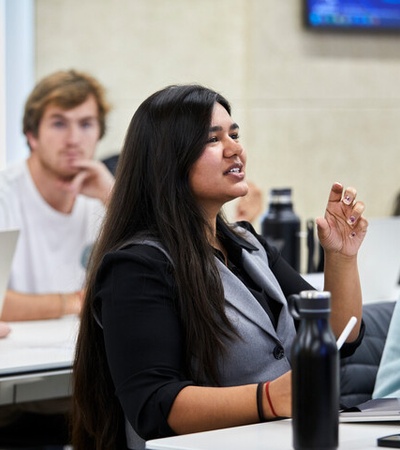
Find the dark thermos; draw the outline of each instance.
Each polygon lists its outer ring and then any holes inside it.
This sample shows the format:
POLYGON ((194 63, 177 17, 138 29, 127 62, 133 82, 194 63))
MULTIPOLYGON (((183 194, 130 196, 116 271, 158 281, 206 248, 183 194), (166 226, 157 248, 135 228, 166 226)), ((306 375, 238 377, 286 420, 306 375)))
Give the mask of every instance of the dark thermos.
POLYGON ((261 233, 270 243, 274 245, 280 250, 283 257, 290 265, 298 271, 300 271, 300 220, 293 210, 292 193, 292 188, 283 188, 281 189, 271 189, 270 194, 268 210, 261 220, 261 233))
POLYGON ((293 446, 295 450, 333 450, 338 448, 339 387, 339 361, 337 344, 329 323, 330 309, 330 292, 303 291, 298 295, 289 296, 289 304, 293 316, 300 320, 298 332, 293 344, 291 353, 292 367, 292 416, 293 446))

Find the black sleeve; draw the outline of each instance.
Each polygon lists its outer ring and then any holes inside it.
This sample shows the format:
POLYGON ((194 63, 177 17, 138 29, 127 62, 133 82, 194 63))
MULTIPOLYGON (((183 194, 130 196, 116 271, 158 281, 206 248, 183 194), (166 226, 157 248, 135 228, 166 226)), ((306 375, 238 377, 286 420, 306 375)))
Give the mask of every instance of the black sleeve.
POLYGON ((183 346, 184 339, 181 325, 173 305, 175 292, 171 265, 163 253, 152 247, 144 245, 137 245, 106 256, 99 272, 97 287, 97 299, 101 304, 101 319, 103 327, 107 358, 115 388, 115 392, 130 423, 142 438, 146 439, 174 435, 167 422, 168 414, 176 396, 183 387, 193 383, 185 377, 183 346))
MULTIPOLYGON (((293 294, 297 294, 303 290, 315 290, 296 270, 291 267, 281 255, 277 248, 269 244, 265 238, 257 233, 251 224, 243 221, 244 222, 239 222, 239 225, 251 232, 258 240, 262 244, 266 251, 268 256, 269 266, 277 279, 286 298, 293 294)), ((340 351, 340 357, 342 358, 350 356, 354 353, 361 343, 365 332, 365 325, 362 321, 359 335, 357 339, 350 343, 344 343, 340 351)), ((295 321, 296 329, 298 326, 297 320, 295 321)))

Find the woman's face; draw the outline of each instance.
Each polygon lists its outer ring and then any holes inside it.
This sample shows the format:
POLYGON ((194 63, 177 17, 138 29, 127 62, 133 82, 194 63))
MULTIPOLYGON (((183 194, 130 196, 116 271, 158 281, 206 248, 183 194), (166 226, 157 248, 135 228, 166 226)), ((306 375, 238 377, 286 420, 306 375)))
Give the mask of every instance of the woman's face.
POLYGON ((221 104, 216 103, 213 109, 208 140, 203 152, 199 158, 192 167, 189 174, 189 182, 193 193, 203 208, 213 215, 218 213, 224 203, 247 194, 248 188, 245 178, 246 153, 239 141, 239 127, 221 104))

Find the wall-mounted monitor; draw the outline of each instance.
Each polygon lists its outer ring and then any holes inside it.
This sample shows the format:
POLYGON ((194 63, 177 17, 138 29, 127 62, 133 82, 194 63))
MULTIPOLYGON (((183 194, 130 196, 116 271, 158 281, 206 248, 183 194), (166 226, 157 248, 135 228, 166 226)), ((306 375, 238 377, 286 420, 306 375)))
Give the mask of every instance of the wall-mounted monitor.
POLYGON ((309 29, 318 30, 351 30, 360 31, 364 30, 375 31, 400 31, 400 0, 304 0, 304 12, 305 24, 309 29))

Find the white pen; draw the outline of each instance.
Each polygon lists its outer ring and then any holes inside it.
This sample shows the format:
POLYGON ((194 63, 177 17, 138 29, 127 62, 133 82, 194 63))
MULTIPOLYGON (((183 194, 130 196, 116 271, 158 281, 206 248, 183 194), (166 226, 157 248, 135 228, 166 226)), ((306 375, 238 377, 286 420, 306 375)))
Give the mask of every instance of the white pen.
POLYGON ((340 349, 347 338, 354 327, 358 319, 354 316, 352 316, 342 332, 337 341, 337 349, 340 350, 340 349))

